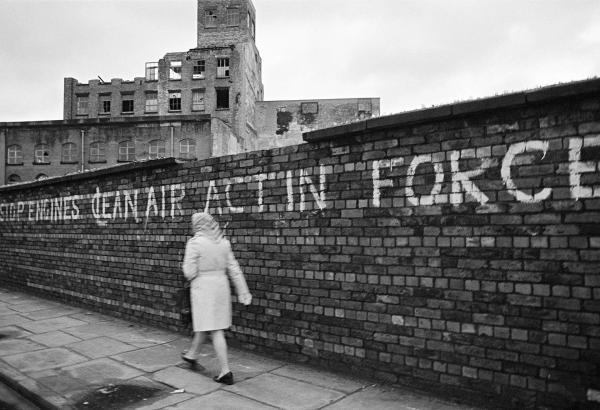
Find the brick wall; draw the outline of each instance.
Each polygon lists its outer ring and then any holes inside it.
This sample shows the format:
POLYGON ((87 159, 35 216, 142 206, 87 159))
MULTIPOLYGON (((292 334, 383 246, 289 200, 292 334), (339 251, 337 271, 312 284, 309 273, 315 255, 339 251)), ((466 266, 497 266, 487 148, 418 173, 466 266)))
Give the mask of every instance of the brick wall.
POLYGON ((234 306, 234 341, 246 347, 395 382, 421 383, 493 398, 495 404, 516 408, 573 408, 586 402, 587 390, 600 388, 600 83, 599 79, 378 118, 306 134, 307 144, 181 164, 166 159, 22 186, 0 188, 0 233, 1 283, 160 326, 182 329, 178 297, 183 282, 179 269, 192 211, 207 208, 225 225, 255 298, 251 307, 234 306))

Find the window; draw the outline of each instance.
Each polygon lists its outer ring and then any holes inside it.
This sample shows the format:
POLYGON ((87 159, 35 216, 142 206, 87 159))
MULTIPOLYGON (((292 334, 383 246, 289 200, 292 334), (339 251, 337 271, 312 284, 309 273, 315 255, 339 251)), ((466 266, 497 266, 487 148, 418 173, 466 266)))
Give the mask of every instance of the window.
POLYGON ((94 142, 90 144, 90 155, 89 162, 93 163, 100 162, 106 162, 105 152, 106 152, 105 144, 100 142, 94 142))
POLYGON ((8 184, 11 184, 18 183, 22 181, 20 176, 16 174, 11 174, 8 178, 8 184))
POLYGON ((99 106, 100 114, 110 114, 111 110, 111 96, 109 95, 100 95, 99 100, 99 106))
POLYGON ((185 159, 195 159, 196 157, 195 153, 196 147, 196 145, 195 140, 191 139, 181 139, 180 142, 179 146, 180 158, 185 159))
POLYGON ((157 93, 155 92, 147 92, 145 95, 145 112, 149 113, 153 113, 158 111, 158 100, 157 93))
POLYGON ((192 111, 204 111, 205 109, 204 91, 203 89, 199 90, 192 90, 192 111))
POLYGON ((125 114, 130 114, 134 112, 134 99, 133 94, 123 94, 122 97, 122 113, 125 114))
POLYGON ((169 111, 181 111, 181 92, 179 91, 171 91, 173 92, 169 92, 169 111))
POLYGON ((80 95, 82 96, 77 96, 76 103, 76 114, 79 115, 88 115, 89 96, 87 95, 80 95))
POLYGON ((124 141, 118 144, 118 161, 124 162, 135 161, 135 146, 133 141, 129 140, 130 141, 124 141))
POLYGON ((216 89, 217 101, 216 108, 219 109, 228 109, 229 107, 229 88, 218 88, 216 89))
POLYGON ((229 72, 229 58, 217 58, 217 77, 229 77, 230 73, 229 72))
POLYGON ((301 113, 304 114, 317 114, 318 112, 318 102, 302 102, 301 105, 301 113))
POLYGON ((46 179, 49 177, 45 174, 41 173, 39 174, 35 177, 36 182, 37 181, 46 179))
POLYGON ((7 148, 7 164, 12 164, 14 165, 23 163, 23 154, 22 147, 19 145, 12 145, 7 148))
POLYGON ((203 60, 199 60, 194 62, 193 69, 193 79, 200 79, 204 78, 205 74, 205 61, 203 60))
POLYGON ((205 27, 216 27, 217 25, 217 14, 216 10, 205 10, 205 27))
POLYGON ((48 164, 49 162, 49 152, 48 145, 46 144, 39 144, 34 147, 34 163, 41 164, 48 164))
POLYGON ((154 140, 149 142, 149 159, 153 159, 162 158, 166 157, 166 145, 164 141, 162 140, 154 140))
POLYGON ((158 63, 154 62, 147 62, 145 66, 145 77, 146 81, 154 81, 158 80, 158 63))
POLYGON ((171 61, 170 64, 169 79, 172 80, 181 80, 182 65, 182 61, 171 61))
POLYGON ((239 12, 238 8, 227 8, 226 15, 226 24, 229 26, 238 26, 239 24, 239 12))
POLYGON ((77 152, 76 145, 73 143, 66 143, 62 145, 62 149, 61 162, 66 163, 76 163, 77 161, 77 152))

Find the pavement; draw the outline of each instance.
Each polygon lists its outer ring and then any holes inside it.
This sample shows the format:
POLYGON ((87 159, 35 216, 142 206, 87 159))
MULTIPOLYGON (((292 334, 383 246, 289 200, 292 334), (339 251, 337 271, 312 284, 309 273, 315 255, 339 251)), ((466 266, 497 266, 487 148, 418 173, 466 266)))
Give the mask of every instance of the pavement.
POLYGON ((182 334, 142 325, 59 303, 16 291, 0 288, 0 394, 2 382, 42 408, 75 409, 174 409, 238 409, 417 410, 475 410, 479 408, 459 404, 419 391, 397 386, 384 385, 295 363, 282 361, 233 348, 229 349, 230 365, 236 384, 229 386, 214 382, 211 377, 218 373, 218 364, 210 343, 204 345, 200 359, 204 369, 194 369, 180 359, 180 353, 189 346, 191 338, 182 334))

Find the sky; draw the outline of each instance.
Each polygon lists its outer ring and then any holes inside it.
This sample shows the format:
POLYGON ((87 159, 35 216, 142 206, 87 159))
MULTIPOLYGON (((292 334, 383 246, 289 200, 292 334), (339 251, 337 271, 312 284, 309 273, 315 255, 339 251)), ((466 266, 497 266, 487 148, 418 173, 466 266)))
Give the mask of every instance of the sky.
MULTIPOLYGON (((257 45, 263 61, 263 80, 266 100, 368 97, 380 97, 382 115, 600 76, 600 0, 254 0, 257 16, 257 45)), ((168 52, 185 51, 196 46, 196 0, 0 0, 0 78, 4 79, 0 99, 0 122, 62 119, 63 79, 71 76, 83 82, 99 77, 103 79, 143 77, 145 61, 157 61, 168 52)))

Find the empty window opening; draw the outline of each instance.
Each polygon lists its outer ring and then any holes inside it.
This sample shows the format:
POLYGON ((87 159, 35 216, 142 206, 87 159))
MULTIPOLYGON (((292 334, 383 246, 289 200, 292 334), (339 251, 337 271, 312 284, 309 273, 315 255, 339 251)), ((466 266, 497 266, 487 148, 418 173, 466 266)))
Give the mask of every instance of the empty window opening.
POLYGON ((158 111, 158 100, 157 93, 155 92, 149 92, 145 94, 145 112, 150 113, 154 113, 158 111))
POLYGON ((148 155, 149 159, 153 159, 162 158, 166 157, 166 146, 165 141, 161 140, 154 140, 149 142, 149 148, 148 155))
POLYGON ((98 142, 94 142, 90 144, 90 155, 89 153, 90 158, 89 161, 92 162, 106 162, 105 152, 106 152, 105 144, 98 142))
POLYGON ((232 8, 227 8, 226 13, 226 24, 229 26, 238 26, 239 24, 239 10, 240 9, 231 7, 232 8))
POLYGON ((174 80, 181 80, 182 65, 182 61, 171 61, 170 64, 169 79, 174 80))
POLYGON ((123 95, 122 98, 122 113, 133 113, 134 111, 134 104, 133 95, 123 95))
POLYGON ((123 162, 129 162, 135 160, 135 146, 133 141, 130 140, 119 143, 118 148, 118 161, 123 162))
POLYGON ((11 174, 8 178, 8 183, 11 184, 18 183, 22 181, 21 177, 19 175, 15 174, 11 174))
POLYGON ((49 149, 47 144, 39 144, 35 146, 34 151, 34 162, 40 164, 48 164, 49 162, 49 149))
POLYGON ((66 143, 62 145, 62 150, 61 161, 64 163, 73 163, 77 162, 77 152, 76 145, 73 143, 66 143))
POLYGON ((217 97, 216 108, 219 109, 228 109, 229 107, 229 88, 217 88, 216 91, 216 99, 217 97))
POLYGON ((229 77, 230 75, 229 62, 229 58, 217 58, 217 77, 229 77))
POLYGON ((85 96, 77 96, 77 100, 76 111, 77 115, 88 115, 89 98, 86 94, 85 96))
POLYGON ((172 91, 174 92, 169 92, 169 111, 181 111, 181 92, 179 91, 172 91))
POLYGON ((179 144, 179 146, 180 158, 185 159, 195 159, 196 157, 195 151, 196 149, 196 145, 195 140, 191 139, 182 139, 179 144))
POLYGON ((23 154, 22 147, 19 145, 12 145, 7 148, 7 164, 22 164, 23 162, 23 154))
POLYGON ((203 60, 199 60, 194 62, 193 69, 193 76, 192 74, 193 79, 201 79, 205 77, 205 61, 203 60))
POLYGON ((216 10, 205 10, 205 27, 216 27, 217 25, 217 14, 216 10))
POLYGON ((158 63, 156 62, 147 62, 145 66, 145 77, 146 81, 154 81, 158 80, 158 63))
POLYGON ((110 114, 111 110, 111 96, 109 95, 102 95, 99 97, 100 101, 99 107, 100 111, 100 114, 110 114))
POLYGON ((195 111, 204 111, 205 109, 205 105, 204 90, 193 90, 192 93, 192 110, 195 111))

